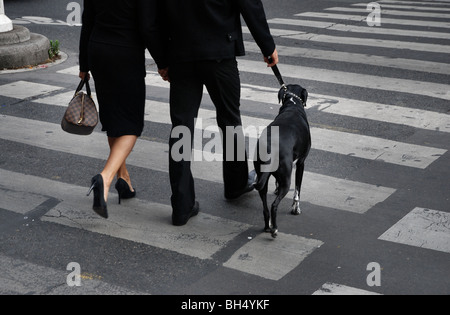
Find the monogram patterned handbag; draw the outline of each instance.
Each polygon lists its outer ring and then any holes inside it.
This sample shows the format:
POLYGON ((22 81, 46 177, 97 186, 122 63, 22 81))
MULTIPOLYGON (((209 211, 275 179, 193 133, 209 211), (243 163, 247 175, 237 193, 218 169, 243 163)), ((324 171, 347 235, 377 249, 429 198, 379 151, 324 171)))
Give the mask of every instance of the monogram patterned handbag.
POLYGON ((87 80, 82 80, 79 85, 72 100, 71 100, 62 120, 61 125, 63 130, 69 133, 79 135, 91 135, 98 123, 98 112, 95 104, 92 98, 89 83, 87 80), (86 85, 87 94, 81 91, 83 88, 86 85))

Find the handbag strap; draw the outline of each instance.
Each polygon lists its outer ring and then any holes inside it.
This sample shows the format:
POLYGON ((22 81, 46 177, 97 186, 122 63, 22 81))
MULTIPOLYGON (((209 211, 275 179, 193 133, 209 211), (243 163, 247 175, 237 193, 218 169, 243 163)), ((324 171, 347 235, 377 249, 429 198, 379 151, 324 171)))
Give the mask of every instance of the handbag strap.
POLYGON ((91 96, 91 91, 89 83, 89 81, 86 76, 85 78, 81 80, 76 90, 75 95, 77 95, 83 88, 86 84, 86 88, 87 94, 90 98, 91 96))

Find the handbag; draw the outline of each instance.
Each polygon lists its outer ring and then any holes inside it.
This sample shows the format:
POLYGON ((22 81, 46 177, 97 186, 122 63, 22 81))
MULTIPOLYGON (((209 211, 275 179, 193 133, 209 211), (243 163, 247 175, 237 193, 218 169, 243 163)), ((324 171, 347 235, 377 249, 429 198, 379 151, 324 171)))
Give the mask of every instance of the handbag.
POLYGON ((77 89, 74 96, 70 102, 61 122, 61 126, 63 130, 71 134, 82 135, 91 135, 98 123, 98 113, 96 105, 92 98, 90 86, 86 77, 85 79, 81 81, 77 89), (87 94, 81 91, 86 84, 86 88, 87 94))

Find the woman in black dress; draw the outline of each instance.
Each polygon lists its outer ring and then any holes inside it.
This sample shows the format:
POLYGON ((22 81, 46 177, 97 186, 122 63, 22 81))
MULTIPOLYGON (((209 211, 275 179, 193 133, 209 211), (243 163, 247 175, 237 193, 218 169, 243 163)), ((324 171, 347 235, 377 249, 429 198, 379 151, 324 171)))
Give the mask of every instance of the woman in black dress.
POLYGON ((157 25, 157 0, 84 0, 83 24, 81 32, 80 45, 80 78, 85 78, 91 72, 95 81, 102 131, 107 132, 110 154, 103 171, 92 179, 92 185, 88 195, 93 191, 94 195, 93 210, 103 217, 108 218, 107 205, 108 193, 111 185, 116 175, 118 180, 115 186, 119 194, 119 204, 121 199, 133 198, 136 194, 131 184, 131 180, 126 165, 126 160, 142 133, 144 125, 144 114, 146 94, 145 79, 146 74, 145 63, 145 48, 149 49, 160 70, 166 68, 164 51, 159 39, 160 35, 157 25))

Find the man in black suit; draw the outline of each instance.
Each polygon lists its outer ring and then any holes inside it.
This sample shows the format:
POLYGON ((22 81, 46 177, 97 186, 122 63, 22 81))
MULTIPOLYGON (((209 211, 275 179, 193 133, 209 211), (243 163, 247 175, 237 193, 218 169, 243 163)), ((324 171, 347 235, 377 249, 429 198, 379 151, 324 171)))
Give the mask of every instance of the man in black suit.
MULTIPOLYGON (((259 46, 268 65, 273 66, 279 62, 274 40, 271 35, 261 0, 160 0, 162 18, 167 34, 165 34, 169 68, 160 70, 161 77, 171 82, 170 101, 170 108, 173 130, 181 126, 189 128, 192 144, 195 124, 203 94, 203 87, 206 87, 216 108, 218 125, 223 133, 223 174, 226 199, 235 199, 254 189, 255 173, 249 174, 247 156, 240 159, 237 155, 237 141, 226 134, 227 126, 234 128, 242 126, 240 111, 240 80, 236 56, 245 56, 241 19, 242 15, 256 42, 259 46), (227 145, 228 141, 234 141, 234 158, 227 157, 227 145)), ((194 180, 191 171, 191 159, 179 159, 174 157, 172 150, 177 142, 184 136, 176 132, 172 134, 170 141, 170 160, 169 167, 172 192, 173 224, 177 226, 184 225, 199 212, 199 205, 195 198, 194 180)), ((232 137, 239 138, 235 133, 232 137)))

